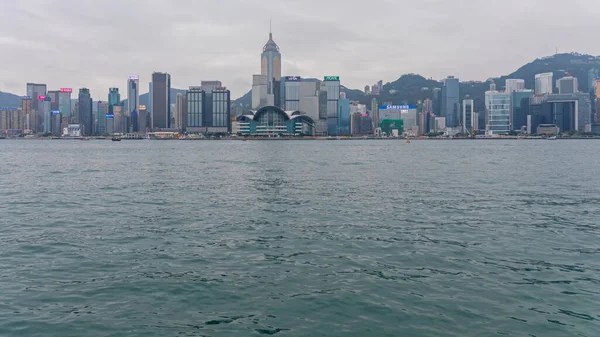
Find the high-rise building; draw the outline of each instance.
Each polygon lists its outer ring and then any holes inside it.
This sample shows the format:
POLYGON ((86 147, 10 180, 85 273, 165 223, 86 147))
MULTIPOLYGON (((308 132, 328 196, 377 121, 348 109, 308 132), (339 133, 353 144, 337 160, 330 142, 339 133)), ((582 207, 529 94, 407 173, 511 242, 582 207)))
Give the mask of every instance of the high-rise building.
POLYGON ((149 84, 148 100, 148 104, 147 107, 148 111, 152 112, 153 110, 153 84, 151 81, 149 84))
POLYGON ((125 113, 125 109, 124 105, 120 104, 113 106, 113 128, 114 134, 124 134, 128 132, 128 124, 127 119, 125 113))
POLYGON ((486 135, 490 136, 503 135, 509 134, 511 130, 510 120, 511 106, 511 95, 510 93, 495 91, 486 91, 485 95, 486 107, 486 135))
POLYGON ((127 132, 137 132, 137 120, 139 105, 139 94, 140 96, 139 87, 139 75, 129 75, 127 82, 127 109, 124 113, 127 118, 127 132))
POLYGON ((265 106, 274 104, 274 101, 269 103, 268 90, 268 78, 264 75, 253 75, 252 98, 252 106, 251 106, 253 110, 257 110, 265 106))
POLYGON ((143 105, 140 105, 138 109, 138 119, 137 123, 138 127, 138 132, 141 133, 146 133, 147 129, 151 128, 150 127, 150 124, 149 113, 147 109, 147 106, 143 105))
POLYGON ((99 135, 103 135, 107 133, 106 122, 106 116, 108 113, 108 102, 104 101, 98 101, 97 103, 96 124, 97 132, 99 135))
POLYGON ((569 94, 550 94, 542 96, 533 96, 530 102, 530 116, 528 122, 528 129, 534 134, 540 124, 549 124, 556 125, 560 132, 576 131, 585 132, 590 132, 592 127, 591 106, 591 101, 588 93, 579 93, 569 94))
POLYGON ((72 88, 60 88, 58 96, 58 109, 61 115, 61 118, 66 119, 67 124, 70 123, 72 115, 72 103, 71 98, 72 92, 72 88))
POLYGON ((522 89, 524 90, 518 90, 511 93, 511 123, 512 129, 516 131, 520 131, 527 126, 527 116, 529 113, 529 105, 530 99, 534 94, 533 90, 522 89))
POLYGON ((535 94, 538 95, 549 94, 553 93, 553 73, 543 73, 539 74, 535 74, 535 94))
POLYGON ((153 128, 158 128, 162 129, 171 127, 171 121, 170 110, 171 104, 170 97, 171 79, 169 73, 164 73, 154 72, 152 75, 152 86, 153 90, 152 101, 153 101, 152 105, 153 123, 154 123, 153 128))
POLYGON ((371 113, 373 124, 373 128, 374 130, 378 128, 379 126, 379 106, 376 98, 373 98, 371 101, 371 113))
POLYGON ((231 129, 231 108, 230 91, 225 87, 217 87, 212 90, 211 99, 212 100, 210 109, 205 109, 211 113, 210 129, 209 130, 213 132, 229 132, 231 129))
MULTIPOLYGON (((41 96, 46 96, 47 92, 47 88, 46 84, 28 83, 27 82, 26 87, 27 97, 32 97, 32 109, 37 111, 39 102, 44 101, 37 99, 41 96)), ((38 123, 33 130, 36 132, 42 132, 38 129, 41 127, 42 122, 39 117, 35 119, 38 123)))
POLYGON ((187 115, 187 125, 186 130, 189 132, 203 132, 202 128, 205 126, 204 121, 204 103, 205 93, 199 85, 194 87, 189 87, 186 93, 187 115))
POLYGON ((379 92, 381 93, 383 89, 383 80, 379 80, 377 83, 378 89, 379 87, 379 92))
POLYGON ((596 118, 596 123, 600 124, 600 76, 597 80, 596 89, 595 100, 596 110, 595 108, 596 118))
POLYGON ((566 76, 556 81, 556 86, 558 89, 558 93, 561 94, 570 94, 579 92, 578 80, 576 77, 570 76, 566 76))
POLYGON ((442 89, 442 116, 446 117, 446 125, 449 127, 457 127, 459 124, 459 111, 460 107, 459 98, 459 79, 452 76, 447 77, 449 78, 444 79, 442 89))
POLYGON ((36 116, 37 114, 33 109, 33 101, 31 97, 27 96, 22 98, 21 105, 21 110, 24 118, 23 123, 23 130, 29 130, 33 131, 32 127, 36 126, 37 120, 36 116))
POLYGON ((470 134, 472 130, 477 130, 477 117, 474 110, 474 100, 469 98, 465 98, 462 103, 462 118, 461 116, 462 132, 465 134, 470 134))
POLYGON ((505 91, 509 93, 511 93, 518 90, 524 90, 525 88, 525 80, 523 79, 506 79, 505 86, 505 91))
POLYGON ((186 95, 185 95, 178 93, 176 97, 175 110, 175 127, 179 130, 185 130, 186 128, 187 123, 186 104, 186 95))
POLYGON ((119 104, 121 100, 119 90, 118 88, 109 88, 108 100, 109 112, 112 113, 112 107, 119 104))
POLYGON ((442 106, 442 94, 441 96, 442 89, 437 87, 432 90, 432 113, 436 115, 437 116, 441 116, 442 106))
POLYGON ((51 97, 47 96, 38 96, 38 115, 41 120, 41 127, 40 132, 47 133, 51 133, 51 97))
POLYGON ((93 131, 93 124, 94 126, 92 115, 92 98, 89 89, 85 88, 80 88, 78 96, 78 122, 80 126, 81 124, 82 135, 88 136, 92 135, 93 131))
POLYGON ((272 105, 280 99, 275 97, 276 87, 281 80, 281 54, 278 45, 274 42, 272 32, 269 32, 269 39, 263 48, 263 51, 261 55, 261 75, 266 76, 267 80, 267 94, 269 96, 269 101, 273 101, 267 105, 272 105))
POLYGON ((368 85, 366 85, 364 89, 364 94, 367 95, 371 95, 371 87, 368 85))
MULTIPOLYGON (((285 111, 296 111, 300 110, 301 92, 302 79, 298 76, 288 76, 283 78, 284 87, 283 96, 284 100, 283 109, 285 111)), ((315 88, 313 94, 316 95, 316 90, 315 88)), ((318 109, 317 111, 317 120, 318 118, 318 109)), ((310 117, 314 119, 313 115, 310 117)))
POLYGON ((338 124, 336 132, 337 136, 350 136, 351 132, 350 127, 350 103, 349 99, 345 98, 340 98, 338 101, 338 110, 339 108, 338 117, 338 124))
POLYGON ((324 87, 327 93, 327 128, 328 134, 333 136, 337 136, 338 114, 338 104, 340 97, 340 80, 339 76, 325 76, 323 81, 324 87))

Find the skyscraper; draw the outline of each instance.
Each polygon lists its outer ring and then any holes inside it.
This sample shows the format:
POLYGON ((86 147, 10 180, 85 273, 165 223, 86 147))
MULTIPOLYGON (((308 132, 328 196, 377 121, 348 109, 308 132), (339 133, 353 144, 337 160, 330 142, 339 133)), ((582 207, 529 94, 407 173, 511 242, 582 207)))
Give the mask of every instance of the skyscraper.
POLYGON ((162 129, 171 127, 171 118, 170 113, 171 103, 170 99, 171 79, 168 73, 153 72, 152 77, 152 100, 153 128, 160 128, 162 129))
POLYGON ((510 122, 511 102, 511 95, 510 93, 495 91, 486 91, 485 95, 487 120, 486 127, 486 134, 491 136, 508 134, 511 130, 510 122))
POLYGON ((23 125, 23 129, 28 130, 33 130, 32 127, 36 125, 35 123, 37 122, 36 113, 33 109, 33 101, 31 97, 27 96, 22 99, 21 106, 22 113, 24 117, 23 125))
POLYGON ((92 100, 89 89, 85 88, 79 89, 78 102, 78 117, 79 125, 81 125, 82 135, 89 136, 93 133, 92 105, 92 100))
POLYGON ((223 87, 217 87, 212 90, 211 95, 212 105, 211 109, 205 109, 210 111, 212 116, 210 125, 212 132, 227 132, 231 130, 230 123, 231 125, 230 113, 231 109, 230 92, 227 88, 223 87))
POLYGON ((535 93, 536 95, 551 94, 553 91, 553 73, 543 73, 539 74, 535 74, 535 93))
POLYGON ((327 93, 327 129, 329 135, 337 135, 338 117, 338 107, 340 96, 340 80, 339 76, 325 76, 323 84, 327 93))
POLYGON ((204 110, 203 112, 204 104, 205 93, 200 86, 193 86, 188 89, 186 93, 187 115, 187 125, 186 129, 190 132, 202 132, 202 127, 204 127, 204 110))
POLYGON ((271 105, 280 99, 275 97, 275 87, 281 80, 281 54, 278 45, 274 42, 272 32, 269 32, 269 39, 263 48, 263 51, 261 55, 261 75, 266 76, 267 80, 267 95, 270 95, 270 101, 272 101, 271 105))
POLYGON ((187 123, 186 104, 186 95, 185 95, 178 93, 176 97, 175 120, 175 127, 180 130, 185 130, 186 128, 187 123))
MULTIPOLYGON (((284 86, 284 100, 283 109, 286 111, 295 111, 300 110, 300 101, 301 99, 300 94, 302 79, 298 76, 288 76, 283 78, 284 86)), ((317 120, 318 118, 318 109, 317 111, 317 120)), ((316 88, 314 93, 316 96, 316 88)))
POLYGON ((129 75, 127 83, 127 109, 125 112, 125 117, 127 117, 128 122, 127 128, 127 132, 137 132, 137 120, 139 105, 139 75, 129 75))
POLYGON ((35 132, 43 132, 43 126, 42 128, 43 121, 43 117, 41 113, 39 108, 40 102, 42 102, 47 93, 47 88, 46 84, 27 83, 27 97, 32 97, 32 109, 38 114, 30 120, 30 125, 31 129, 35 132))
POLYGON ((469 98, 464 98, 462 105, 462 118, 461 116, 462 132, 465 134, 470 134, 472 130, 477 130, 477 117, 474 110, 474 100, 469 98))
POLYGON ((373 98, 371 101, 371 112, 373 124, 373 128, 374 130, 378 128, 379 126, 379 106, 376 98, 373 98))
POLYGON ((268 91, 268 80, 266 76, 262 75, 253 75, 252 98, 252 106, 251 104, 252 109, 257 110, 265 106, 274 104, 274 101, 269 102, 268 91))
POLYGON ((511 93, 511 121, 512 129, 516 131, 521 131, 522 128, 527 126, 527 116, 529 113, 529 104, 531 96, 534 94, 533 90, 524 89, 522 90, 518 90, 511 93))
POLYGON ((523 79, 506 79, 505 86, 506 86, 505 91, 509 93, 511 93, 518 90, 522 90, 525 89, 525 80, 523 79))
POLYGON ((559 94, 568 94, 575 93, 579 92, 578 80, 576 77, 570 76, 566 76, 556 81, 556 85, 558 89, 559 94))
POLYGON ((106 116, 108 113, 108 102, 104 101, 98 101, 97 104, 96 122, 97 132, 99 135, 103 135, 107 133, 106 120, 106 116))
POLYGON ((449 127, 457 127, 459 124, 459 111, 460 107, 459 98, 459 79, 453 76, 449 76, 448 78, 444 79, 442 89, 442 109, 441 113, 443 117, 446 117, 446 125, 449 127))
POLYGON ((110 107, 114 106, 119 104, 121 99, 120 96, 119 89, 117 88, 109 88, 108 100, 109 112, 112 112, 112 109, 110 107))
POLYGON ((67 124, 71 122, 71 115, 72 107, 71 100, 72 88, 61 88, 58 97, 58 109, 60 112, 61 116, 67 124))
POLYGON ((350 136, 350 103, 349 99, 345 98, 340 98, 338 101, 338 107, 339 111, 338 114, 338 118, 337 135, 342 136, 350 136))
POLYGON ((44 96, 44 98, 39 100, 38 107, 40 114, 42 118, 42 132, 47 133, 52 132, 52 112, 51 108, 52 100, 50 96, 44 96))

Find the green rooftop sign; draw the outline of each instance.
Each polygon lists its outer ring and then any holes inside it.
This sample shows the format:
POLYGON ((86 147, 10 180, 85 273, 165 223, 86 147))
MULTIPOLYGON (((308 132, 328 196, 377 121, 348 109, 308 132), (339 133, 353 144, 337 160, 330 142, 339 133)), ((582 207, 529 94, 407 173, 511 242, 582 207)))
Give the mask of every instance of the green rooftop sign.
POLYGON ((325 76, 324 79, 324 81, 340 81, 340 77, 338 76, 325 76))

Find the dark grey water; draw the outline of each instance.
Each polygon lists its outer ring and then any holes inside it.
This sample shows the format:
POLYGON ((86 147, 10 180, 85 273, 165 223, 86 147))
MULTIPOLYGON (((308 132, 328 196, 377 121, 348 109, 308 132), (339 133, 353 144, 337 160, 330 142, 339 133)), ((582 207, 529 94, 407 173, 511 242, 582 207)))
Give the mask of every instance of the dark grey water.
POLYGON ((600 141, 415 141, 411 144, 389 141, 301 141, 297 142, 177 141, 4 141, 0 141, 0 336, 257 336, 261 335, 296 336, 600 336, 600 141))

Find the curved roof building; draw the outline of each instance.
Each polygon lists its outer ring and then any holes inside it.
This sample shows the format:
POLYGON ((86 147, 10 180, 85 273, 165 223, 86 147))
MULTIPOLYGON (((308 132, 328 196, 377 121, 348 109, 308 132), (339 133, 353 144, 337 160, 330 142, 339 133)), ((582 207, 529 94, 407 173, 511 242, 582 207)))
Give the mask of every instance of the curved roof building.
POLYGON ((312 118, 298 111, 285 111, 278 107, 272 106, 267 106, 254 111, 250 111, 244 115, 238 116, 236 120, 240 125, 240 132, 245 135, 269 136, 274 135, 296 136, 305 135, 313 135, 315 123, 312 118))

